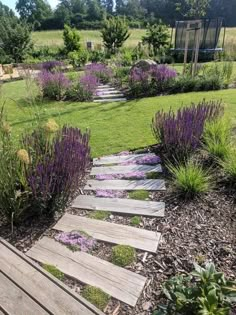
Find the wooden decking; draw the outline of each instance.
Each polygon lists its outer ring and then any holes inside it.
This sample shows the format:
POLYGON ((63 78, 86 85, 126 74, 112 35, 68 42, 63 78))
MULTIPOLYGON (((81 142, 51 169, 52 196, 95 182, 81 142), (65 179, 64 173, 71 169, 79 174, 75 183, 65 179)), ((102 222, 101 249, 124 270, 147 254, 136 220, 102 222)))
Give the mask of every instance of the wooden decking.
POLYGON ((130 163, 134 163, 141 158, 146 157, 146 158, 151 157, 155 157, 156 155, 152 153, 148 153, 150 154, 136 154, 119 156, 107 156, 93 159, 93 165, 96 166, 111 164, 130 163))
POLYGON ((107 166, 93 167, 90 174, 91 175, 110 174, 125 174, 133 172, 147 172, 145 173, 152 172, 158 172, 158 173, 162 172, 162 168, 161 165, 137 165, 133 164, 135 165, 126 165, 128 166, 122 165, 107 166))
POLYGON ((0 314, 15 315, 44 315, 48 314, 53 315, 60 315, 64 314, 69 315, 73 315, 77 314, 82 315, 100 315, 104 314, 77 294, 75 294, 62 283, 48 273, 4 240, 0 238, 0 314))

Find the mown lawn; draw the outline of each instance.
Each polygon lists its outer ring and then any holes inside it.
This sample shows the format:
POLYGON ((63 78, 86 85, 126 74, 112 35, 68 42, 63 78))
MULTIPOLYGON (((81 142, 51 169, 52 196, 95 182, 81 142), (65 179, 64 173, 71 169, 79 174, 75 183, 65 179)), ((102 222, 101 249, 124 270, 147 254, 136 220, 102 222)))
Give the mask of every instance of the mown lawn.
POLYGON ((82 128, 84 130, 88 127, 91 131, 91 144, 93 156, 98 156, 118 152, 122 150, 132 149, 141 147, 155 143, 151 130, 151 121, 154 114, 157 110, 162 109, 167 110, 171 107, 175 110, 184 105, 188 105, 194 102, 199 102, 204 98, 208 100, 213 99, 222 100, 226 105, 226 111, 232 119, 234 124, 236 124, 236 89, 220 91, 191 93, 157 97, 146 98, 119 103, 99 104, 94 103, 64 102, 46 102, 40 106, 34 107, 28 106, 24 100, 27 94, 24 80, 4 84, 2 88, 2 96, 8 115, 9 120, 12 125, 14 134, 18 137, 26 129, 31 127, 35 119, 34 112, 39 111, 45 119, 54 117, 59 122, 82 128))

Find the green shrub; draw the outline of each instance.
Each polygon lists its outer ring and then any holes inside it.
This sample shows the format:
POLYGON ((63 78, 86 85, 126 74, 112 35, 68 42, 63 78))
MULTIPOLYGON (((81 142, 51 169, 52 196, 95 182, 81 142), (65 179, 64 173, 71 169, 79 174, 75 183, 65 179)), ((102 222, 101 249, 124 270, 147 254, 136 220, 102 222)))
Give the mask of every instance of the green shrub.
POLYGON ((90 52, 89 55, 89 60, 93 63, 104 63, 106 59, 105 53, 102 51, 96 50, 94 50, 90 52))
POLYGON ((131 218, 130 223, 131 225, 135 226, 139 226, 141 222, 141 217, 137 216, 135 216, 131 218))
POLYGON ((110 218, 108 217, 112 214, 110 212, 106 211, 93 211, 89 213, 89 218, 95 219, 98 220, 104 220, 108 218, 110 218))
POLYGON ((83 66, 87 63, 89 56, 88 50, 82 49, 78 51, 73 51, 68 53, 68 56, 70 64, 75 68, 83 66))
POLYGON ((101 310, 103 310, 109 302, 110 296, 104 292, 99 288, 88 285, 86 285, 81 294, 82 296, 90 302, 101 310))
POLYGON ((140 190, 138 191, 133 191, 128 193, 130 194, 128 194, 130 199, 143 200, 145 200, 149 198, 149 192, 145 190, 140 190))
POLYGON ((195 264, 195 270, 188 275, 178 275, 165 282, 162 288, 164 296, 167 300, 167 304, 159 306, 159 310, 155 311, 152 315, 171 315, 175 314, 188 315, 192 314, 203 315, 230 315, 230 309, 236 300, 236 282, 227 280, 222 272, 217 272, 215 268, 214 264, 207 264, 205 269, 195 264))
POLYGON ((174 186, 178 193, 182 196, 186 198, 193 198, 198 195, 204 193, 208 192, 210 189, 212 184, 211 177, 208 171, 204 170, 202 166, 196 162, 190 161, 186 163, 174 165, 175 164, 170 164, 167 166, 172 176, 173 176, 174 186))
POLYGON ((69 26, 65 24, 64 26, 63 37, 65 48, 66 53, 72 52, 75 51, 79 51, 81 47, 80 42, 80 37, 76 30, 77 29, 72 28, 69 26))
POLYGON ((124 267, 131 264, 131 263, 135 262, 136 258, 136 251, 133 247, 125 245, 117 245, 112 248, 112 263, 119 266, 124 267))
POLYGON ((214 120, 205 124, 203 136, 203 147, 215 160, 221 159, 225 160, 225 159, 229 153, 230 149, 231 127, 230 122, 223 118, 219 118, 221 119, 214 120))
POLYGON ((64 273, 62 273, 59 269, 58 270, 55 266, 47 264, 43 264, 43 268, 48 272, 58 279, 62 281, 64 278, 64 273))
POLYGON ((228 155, 225 159, 226 160, 221 161, 220 163, 223 168, 224 171, 227 177, 231 184, 235 185, 236 183, 236 149, 234 148, 232 149, 231 149, 228 155))

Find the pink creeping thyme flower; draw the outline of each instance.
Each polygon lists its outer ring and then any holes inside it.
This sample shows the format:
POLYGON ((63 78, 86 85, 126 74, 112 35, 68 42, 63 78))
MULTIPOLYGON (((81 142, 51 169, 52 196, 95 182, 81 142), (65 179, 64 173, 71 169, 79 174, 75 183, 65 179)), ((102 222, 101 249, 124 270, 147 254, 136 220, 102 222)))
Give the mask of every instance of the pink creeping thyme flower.
POLYGON ((113 198, 121 198, 125 196, 125 192, 124 191, 120 191, 104 190, 96 190, 96 197, 113 198))
POLYGON ((124 174, 102 174, 96 175, 96 179, 99 180, 105 180, 122 179, 145 179, 146 177, 145 172, 141 172, 137 171, 138 172, 131 172, 124 174))
POLYGON ((81 251, 86 252, 90 251, 95 247, 96 243, 96 242, 93 238, 86 234, 82 232, 77 231, 73 231, 71 232, 63 232, 56 235, 55 238, 58 241, 66 245, 74 246, 78 246, 78 247, 81 251))

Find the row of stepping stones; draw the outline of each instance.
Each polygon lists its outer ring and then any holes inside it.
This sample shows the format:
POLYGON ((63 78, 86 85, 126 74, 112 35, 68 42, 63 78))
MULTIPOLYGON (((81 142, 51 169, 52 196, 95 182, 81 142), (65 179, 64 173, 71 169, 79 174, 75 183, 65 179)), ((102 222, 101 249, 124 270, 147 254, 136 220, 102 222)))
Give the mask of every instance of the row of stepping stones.
POLYGON ((120 91, 110 85, 101 85, 99 86, 98 86, 95 92, 94 102, 100 102, 98 103, 105 102, 118 102, 125 101, 127 100, 124 94, 120 91))
MULTIPOLYGON (((134 307, 136 304, 142 292, 147 281, 146 277, 91 255, 82 251, 73 252, 65 246, 58 242, 47 237, 43 237, 28 251, 27 255, 41 263, 54 265, 65 274, 85 284, 98 287, 111 296, 134 307)), ((57 223, 53 228, 60 232, 82 231, 87 233, 94 239, 114 244, 128 245, 145 252, 156 253, 161 236, 159 232, 151 231, 120 224, 112 223, 66 213, 57 223)), ((116 213, 139 216, 156 217, 164 217, 165 204, 160 202, 136 200, 125 198, 113 198, 97 197, 93 195, 80 195, 74 201, 72 207, 79 209, 94 211, 107 211, 112 213, 116 213)), ((149 153, 150 154, 135 154, 111 156, 99 158, 93 160, 93 167, 91 171, 91 176, 106 175, 122 175, 140 172, 146 174, 150 172, 161 172, 162 169, 157 156, 149 153)), ((165 190, 165 184, 164 180, 158 179, 89 179, 85 187, 85 191, 107 190, 117 192, 121 190, 130 191, 141 190, 156 191, 165 190)))

